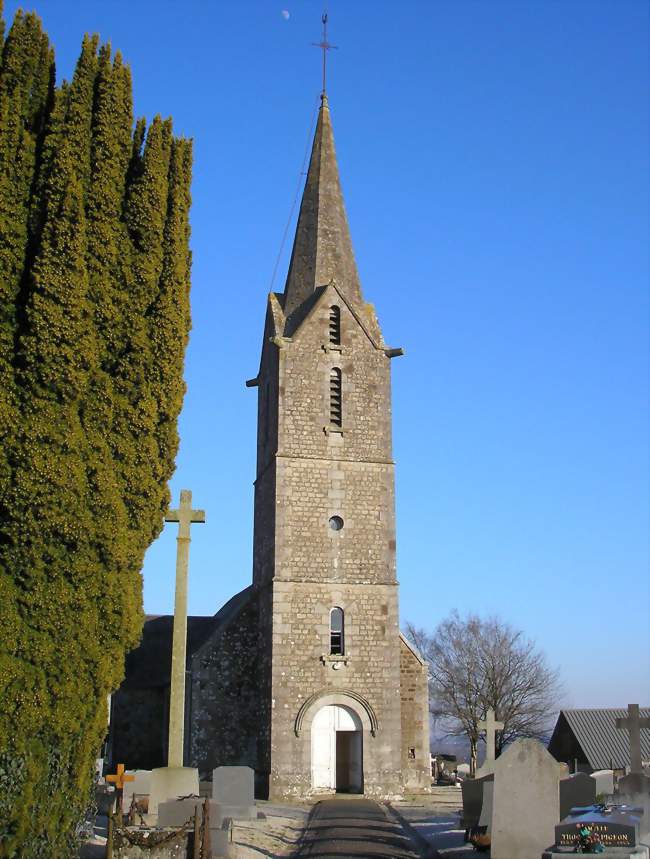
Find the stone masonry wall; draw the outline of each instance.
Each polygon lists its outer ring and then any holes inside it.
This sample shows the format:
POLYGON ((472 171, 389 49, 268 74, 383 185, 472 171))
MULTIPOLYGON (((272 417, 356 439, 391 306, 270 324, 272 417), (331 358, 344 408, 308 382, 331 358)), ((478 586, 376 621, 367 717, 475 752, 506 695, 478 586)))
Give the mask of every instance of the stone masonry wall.
POLYGON ((400 792, 402 762, 398 604, 395 568, 394 482, 391 444, 390 361, 366 333, 333 286, 328 287, 291 339, 272 347, 277 357, 265 346, 259 377, 258 477, 256 484, 255 544, 254 568, 257 584, 273 583, 264 589, 261 634, 270 643, 270 661, 263 673, 269 677, 270 755, 270 796, 307 794, 311 788, 310 732, 295 730, 299 712, 309 698, 333 694, 358 714, 364 724, 363 768, 365 793, 386 796, 400 792), (345 611, 345 661, 337 671, 329 657, 329 613, 335 605, 345 611), (330 424, 330 372, 335 367, 342 371, 342 427, 330 424), (341 309, 341 346, 329 344, 329 314, 333 303, 341 309), (273 435, 262 422, 277 419, 277 450, 273 453, 261 441, 273 435), (277 390, 277 411, 263 403, 267 391, 277 390), (343 529, 335 532, 328 523, 332 515, 343 518, 343 529), (377 731, 371 730, 367 710, 378 719, 377 731))
POLYGON ((426 665, 421 662, 404 641, 400 639, 400 685, 402 732, 402 767, 405 790, 414 790, 431 789, 431 776, 429 738, 428 670, 426 665))
POLYGON ((110 764, 114 767, 118 763, 124 763, 128 769, 150 769, 166 765, 168 702, 168 687, 140 688, 129 688, 121 687, 112 697, 111 730, 112 743, 110 764))
MULTIPOLYGON (((399 793, 401 774, 401 715, 399 693, 400 679, 399 670, 397 589, 395 585, 319 584, 276 581, 274 585, 272 750, 271 795, 306 794, 311 790, 311 739, 308 730, 296 737, 296 719, 303 704, 314 694, 338 693, 344 696, 349 689, 363 698, 376 714, 379 725, 375 736, 365 735, 363 754, 365 793, 386 796, 399 793), (332 667, 336 660, 329 655, 329 617, 332 606, 343 608, 345 620, 345 652, 342 666, 337 671, 332 667)), ((364 718, 364 709, 354 698, 345 698, 340 701, 364 718)))
POLYGON ((236 615, 223 624, 193 657, 190 711, 191 735, 190 740, 190 766, 198 767, 203 777, 210 775, 215 767, 223 765, 245 765, 253 768, 257 766, 258 720, 258 605, 257 594, 253 591, 249 600, 244 604, 236 615))
POLYGON ((276 459, 275 562, 266 575, 289 580, 394 583, 395 577, 394 469, 391 451, 390 360, 372 344, 336 291, 330 287, 291 341, 280 350, 278 449, 276 459), (342 429, 330 425, 330 371, 336 366, 342 370, 342 429), (341 309, 341 351, 328 347, 329 313, 333 302, 341 309), (329 526, 329 519, 336 514, 344 519, 344 530, 335 533, 329 526))

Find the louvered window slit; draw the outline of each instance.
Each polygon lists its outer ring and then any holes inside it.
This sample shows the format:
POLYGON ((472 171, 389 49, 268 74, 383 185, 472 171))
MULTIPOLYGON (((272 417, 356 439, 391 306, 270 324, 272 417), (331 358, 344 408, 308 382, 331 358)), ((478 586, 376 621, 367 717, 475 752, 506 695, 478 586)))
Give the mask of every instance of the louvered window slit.
POLYGON ((342 427, 342 395, 341 370, 337 368, 332 368, 330 375, 330 424, 338 427, 342 427))

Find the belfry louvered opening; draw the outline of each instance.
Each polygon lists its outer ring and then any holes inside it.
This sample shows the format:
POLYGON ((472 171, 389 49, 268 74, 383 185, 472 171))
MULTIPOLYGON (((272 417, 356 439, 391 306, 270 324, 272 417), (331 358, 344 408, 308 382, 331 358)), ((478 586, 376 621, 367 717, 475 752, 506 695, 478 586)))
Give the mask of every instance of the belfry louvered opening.
POLYGON ((331 345, 341 345, 341 323, 340 308, 335 305, 330 308, 329 323, 329 341, 331 345))
POLYGON ((342 376, 340 368, 333 368, 330 373, 330 424, 338 427, 342 427, 342 376))

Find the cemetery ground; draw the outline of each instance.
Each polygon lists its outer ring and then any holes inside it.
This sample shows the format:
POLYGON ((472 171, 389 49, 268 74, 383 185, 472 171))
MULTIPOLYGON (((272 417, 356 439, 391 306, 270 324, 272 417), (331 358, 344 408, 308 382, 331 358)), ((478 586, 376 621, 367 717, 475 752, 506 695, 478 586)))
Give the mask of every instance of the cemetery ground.
MULTIPOLYGON (((451 857, 461 859, 478 854, 464 841, 460 821, 462 803, 460 789, 451 786, 434 788, 430 796, 408 796, 401 800, 379 804, 382 811, 380 821, 366 821, 356 812, 353 818, 343 813, 344 819, 329 821, 318 813, 317 806, 326 797, 315 797, 309 802, 284 803, 256 801, 260 817, 256 820, 234 822, 233 827, 233 858, 238 859, 292 859, 303 859, 330 855, 353 856, 354 849, 364 856, 372 855, 373 845, 377 856, 389 856, 393 859, 417 859, 421 857, 451 857), (324 852, 331 841, 323 840, 330 835, 338 841, 343 853, 324 852), (309 834, 310 817, 317 822, 309 834), (335 827, 328 833, 323 828, 328 825, 335 827)), ((95 828, 95 837, 84 843, 79 859, 105 859, 106 817, 99 814, 95 828)), ((334 798, 340 817, 342 804, 360 802, 360 797, 351 795, 344 798, 334 798)))

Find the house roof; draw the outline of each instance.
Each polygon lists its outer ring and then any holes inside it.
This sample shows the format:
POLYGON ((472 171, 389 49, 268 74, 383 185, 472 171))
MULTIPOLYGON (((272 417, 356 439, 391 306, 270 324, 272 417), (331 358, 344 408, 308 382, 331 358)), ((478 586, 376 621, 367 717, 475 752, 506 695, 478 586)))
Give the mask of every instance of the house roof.
MULTIPOLYGON (((595 770, 609 768, 612 764, 616 769, 630 766, 629 735, 625 729, 616 729, 616 718, 627 718, 627 709, 623 708, 610 709, 569 709, 561 711, 549 744, 549 750, 554 744, 554 738, 562 729, 563 716, 583 751, 591 768, 595 770)), ((642 760, 650 760, 650 729, 640 729, 642 760)), ((650 708, 640 708, 640 718, 650 718, 650 708)))

